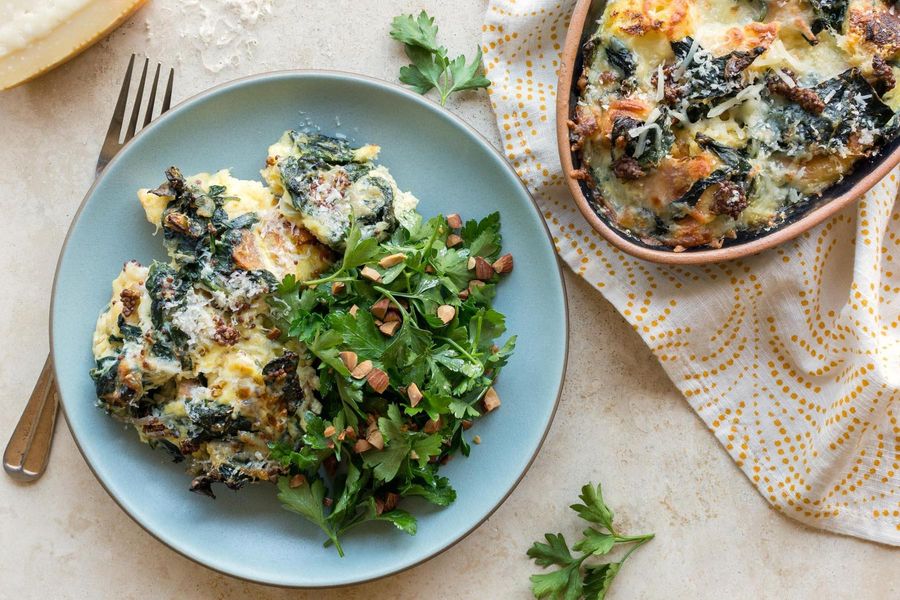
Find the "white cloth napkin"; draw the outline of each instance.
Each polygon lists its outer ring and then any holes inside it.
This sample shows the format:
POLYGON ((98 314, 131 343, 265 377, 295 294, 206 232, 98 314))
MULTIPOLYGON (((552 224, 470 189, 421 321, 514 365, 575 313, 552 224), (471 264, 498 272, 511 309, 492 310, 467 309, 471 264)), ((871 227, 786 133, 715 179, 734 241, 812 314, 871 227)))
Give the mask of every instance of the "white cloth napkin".
POLYGON ((629 257, 602 240, 581 217, 565 185, 557 154, 554 116, 557 70, 574 0, 490 0, 483 36, 486 71, 493 84, 490 93, 506 154, 540 204, 561 256, 574 271, 600 290, 644 339, 674 382, 742 470, 775 509, 812 526, 900 546, 900 270, 900 212, 894 202, 898 192, 897 171, 876 186, 859 203, 789 243, 753 258, 701 267, 660 266, 629 257))

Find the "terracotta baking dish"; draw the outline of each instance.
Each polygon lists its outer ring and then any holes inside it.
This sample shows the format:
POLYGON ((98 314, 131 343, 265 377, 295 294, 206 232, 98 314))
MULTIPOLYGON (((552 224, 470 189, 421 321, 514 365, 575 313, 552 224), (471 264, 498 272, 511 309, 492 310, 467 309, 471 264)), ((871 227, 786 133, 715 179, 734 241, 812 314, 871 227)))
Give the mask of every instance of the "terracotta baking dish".
POLYGON ((577 100, 576 80, 582 69, 582 45, 593 32, 606 4, 606 0, 579 0, 574 11, 564 47, 558 85, 557 114, 557 135, 562 167, 570 189, 578 208, 592 227, 614 246, 636 257, 664 264, 703 264, 739 258, 755 254, 796 237, 851 204, 883 178, 900 162, 900 137, 891 142, 877 155, 859 162, 853 172, 823 194, 823 196, 776 227, 749 235, 739 235, 735 240, 727 240, 720 249, 701 249, 676 252, 664 246, 652 246, 617 228, 602 211, 595 211, 590 200, 590 193, 584 183, 569 176, 572 171, 580 167, 579 159, 571 151, 568 124, 577 100))

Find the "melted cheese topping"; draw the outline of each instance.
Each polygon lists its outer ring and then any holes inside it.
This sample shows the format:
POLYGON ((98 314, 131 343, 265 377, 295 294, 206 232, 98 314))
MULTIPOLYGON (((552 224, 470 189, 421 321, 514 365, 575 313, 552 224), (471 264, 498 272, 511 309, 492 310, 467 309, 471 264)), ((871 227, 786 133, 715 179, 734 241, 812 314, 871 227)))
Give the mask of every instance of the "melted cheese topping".
MULTIPOLYGON (((302 279, 316 276, 331 265, 331 253, 278 210, 278 204, 270 190, 258 182, 237 180, 225 169, 214 174, 201 173, 187 180, 202 191, 216 185, 225 187, 223 209, 231 220, 253 212, 258 218, 241 240, 240 255, 251 262, 230 272, 216 289, 194 283, 181 299, 163 300, 153 297, 147 287, 153 269, 129 261, 113 282, 111 303, 99 317, 93 337, 93 353, 100 366, 113 361, 118 388, 100 396, 106 408, 133 422, 142 440, 155 445, 164 444, 192 457, 194 472, 237 486, 246 479, 267 480, 273 472, 266 443, 299 433, 302 415, 308 410, 321 410, 314 393, 319 381, 305 358, 305 349, 296 341, 283 342, 271 329, 266 298, 271 286, 254 273, 269 272, 279 280, 290 274, 302 279), (297 379, 304 395, 303 404, 294 408, 292 417, 285 415, 285 399, 279 395, 265 369, 289 354, 300 358, 290 376, 297 379), (221 414, 222 424, 243 422, 246 429, 226 438, 197 442, 196 415, 197 410, 221 414), (154 321, 153 310, 163 310, 166 324, 178 331, 184 348, 177 357, 158 352, 159 323, 154 321), (153 398, 148 415, 136 418, 128 397, 153 398)), ((138 196, 149 222, 160 230, 166 209, 175 198, 161 190, 139 190, 138 196)))
POLYGON ((900 20, 882 0, 853 0, 847 3, 843 22, 835 26, 835 13, 819 13, 804 0, 675 0, 610 0, 586 49, 587 57, 581 83, 583 91, 575 111, 573 139, 584 168, 574 174, 595 190, 598 204, 616 224, 648 243, 669 245, 678 250, 693 246, 723 244, 723 240, 776 225, 848 173, 859 158, 873 154, 895 134, 897 124, 891 113, 900 109, 900 91, 884 74, 885 69, 896 78, 900 70, 889 62, 900 57, 900 20))

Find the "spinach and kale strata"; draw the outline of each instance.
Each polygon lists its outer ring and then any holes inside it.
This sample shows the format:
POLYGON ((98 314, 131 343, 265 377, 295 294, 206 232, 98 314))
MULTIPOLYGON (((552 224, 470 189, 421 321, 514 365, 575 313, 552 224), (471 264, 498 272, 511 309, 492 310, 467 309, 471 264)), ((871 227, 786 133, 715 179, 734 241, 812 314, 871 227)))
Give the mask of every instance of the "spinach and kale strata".
POLYGON ((900 52, 900 21, 892 4, 877 0, 676 0, 655 3, 644 0, 609 0, 595 32, 584 47, 584 70, 577 84, 581 93, 570 125, 573 148, 582 161, 579 169, 570 175, 585 181, 595 207, 623 230, 651 245, 666 245, 677 251, 700 246, 719 247, 728 239, 774 227, 849 173, 859 159, 873 155, 896 136, 900 98, 896 85, 900 52))
POLYGON ((270 458, 270 444, 281 443, 293 448, 304 432, 304 415, 321 411, 316 370, 303 343, 278 330, 270 316, 268 298, 286 276, 306 281, 331 268, 353 215, 369 236, 386 236, 416 207, 417 199, 401 191, 385 168, 374 163, 378 147, 353 148, 348 142, 319 135, 287 132, 263 174, 274 186, 232 178, 228 171, 184 177, 175 166, 169 169, 162 187, 137 193, 149 221, 163 232, 163 240, 171 261, 144 266, 129 261, 114 282, 111 301, 98 320, 92 343, 96 366, 92 372, 100 407, 133 426, 144 442, 167 449, 178 461, 186 459, 195 478, 191 489, 212 494, 210 484, 219 481, 234 489, 249 481, 272 480, 286 471, 282 462, 270 458))

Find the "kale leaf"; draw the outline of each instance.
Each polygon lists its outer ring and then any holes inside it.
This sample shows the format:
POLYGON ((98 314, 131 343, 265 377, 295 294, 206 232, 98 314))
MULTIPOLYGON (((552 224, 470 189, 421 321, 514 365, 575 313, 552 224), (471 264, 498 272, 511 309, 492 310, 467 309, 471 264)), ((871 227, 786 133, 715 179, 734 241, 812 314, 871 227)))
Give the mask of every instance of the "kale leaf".
POLYGON ((746 52, 737 50, 717 58, 705 50, 690 37, 686 37, 670 43, 675 56, 675 65, 670 74, 680 102, 683 106, 688 107, 698 102, 707 102, 731 96, 747 86, 743 73, 746 69, 766 49, 758 47, 746 52), (693 55, 689 52, 694 49, 693 55))
POLYGON ((825 27, 827 27, 836 33, 842 33, 843 27, 849 4, 849 0, 809 0, 817 17, 813 25, 813 31, 817 33, 825 27))
POLYGON ((836 77, 825 81, 812 88, 819 97, 826 99, 824 111, 818 115, 810 113, 797 104, 780 102, 769 96, 770 108, 768 121, 777 134, 767 145, 774 151, 781 152, 791 157, 841 152, 849 146, 853 137, 858 150, 866 151, 876 146, 880 140, 893 137, 897 132, 893 112, 879 97, 858 69, 849 69, 836 77))

